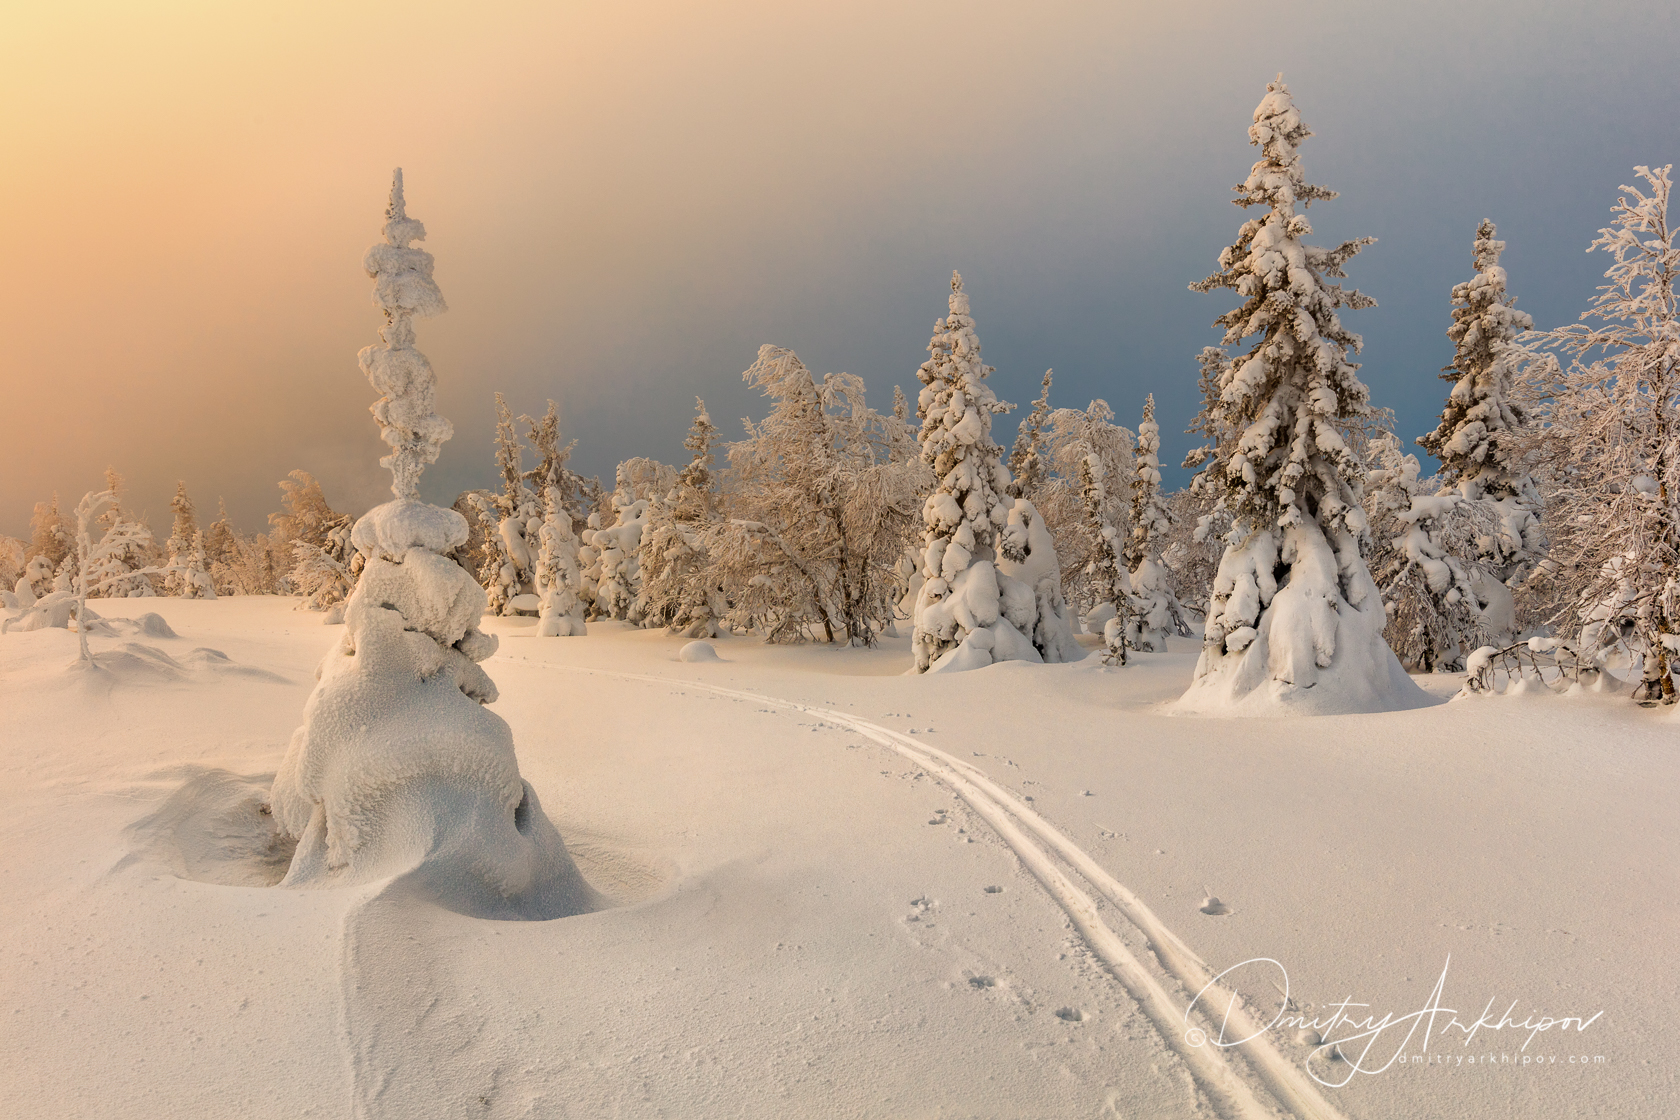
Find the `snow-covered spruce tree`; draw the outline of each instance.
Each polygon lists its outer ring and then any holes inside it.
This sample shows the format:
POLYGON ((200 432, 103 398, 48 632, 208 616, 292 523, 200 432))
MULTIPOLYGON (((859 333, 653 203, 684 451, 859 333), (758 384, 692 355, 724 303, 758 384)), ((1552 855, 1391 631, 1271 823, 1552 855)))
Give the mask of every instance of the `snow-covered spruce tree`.
POLYGON ((497 689, 478 664, 493 652, 497 641, 476 629, 486 597, 472 576, 445 554, 464 542, 468 529, 461 515, 420 501, 419 476, 453 430, 434 410, 435 377, 425 357, 414 348, 413 318, 444 311, 430 254, 412 246, 425 228, 405 214, 400 169, 394 179, 383 239, 364 258, 385 320, 381 344, 360 351, 360 365, 381 397, 372 409, 391 452, 381 463, 392 471, 394 499, 357 520, 352 539, 367 563, 346 611, 346 631, 317 671, 317 683, 274 782, 269 801, 278 827, 300 839, 282 887, 344 886, 398 876, 451 910, 486 917, 547 918, 591 909, 596 897, 580 877, 529 784, 520 778, 509 726, 483 706, 495 700, 497 689))
POLYGON ((1582 322, 1539 334, 1539 343, 1556 347, 1573 360, 1554 388, 1544 445, 1549 472, 1555 481, 1553 532, 1558 539, 1549 559, 1566 613, 1559 621, 1565 632, 1578 631, 1583 654, 1629 644, 1643 658, 1643 679, 1637 696, 1672 703, 1676 697, 1670 670, 1680 642, 1680 318, 1675 291, 1680 255, 1668 214, 1671 168, 1634 168, 1643 186, 1624 186, 1613 210, 1616 220, 1590 245, 1615 257, 1602 286, 1582 322))
POLYGON ((958 273, 953 271, 947 316, 938 321, 929 344, 930 359, 919 368, 922 461, 932 472, 936 483, 923 508, 923 584, 916 603, 912 644, 917 672, 967 670, 1006 660, 1043 661, 1046 654, 1031 641, 1040 624, 1035 589, 999 571, 1001 537, 1011 518, 1010 476, 990 431, 993 417, 1013 407, 998 401, 985 380, 991 369, 983 364, 968 297, 958 273))
POLYGON ((707 531, 707 549, 731 607, 730 626, 762 629, 767 641, 798 640, 818 635, 824 640, 868 647, 891 624, 899 575, 896 566, 913 531, 916 509, 929 481, 919 460, 895 457, 894 444, 904 439, 896 418, 883 417, 867 405, 862 379, 850 374, 826 374, 819 381, 791 350, 766 344, 742 378, 773 402, 768 416, 758 423, 743 421, 746 438, 730 445, 727 478, 731 517, 707 531))
POLYGON ((521 448, 511 413, 501 392, 494 395, 497 420, 495 439, 497 467, 503 481, 502 491, 483 512, 492 549, 486 553, 485 568, 479 573, 487 592, 491 612, 498 615, 537 614, 534 572, 537 556, 537 540, 543 520, 540 497, 527 484, 521 465, 521 448))
POLYGON ((1484 627, 1480 601, 1474 589, 1486 579, 1474 557, 1477 539, 1485 539, 1495 528, 1494 504, 1465 498, 1460 491, 1421 478, 1418 458, 1404 453, 1397 437, 1384 432, 1372 441, 1365 502, 1371 537, 1370 569, 1383 597, 1388 619, 1386 639, 1405 665, 1423 672, 1462 667, 1464 655, 1481 644, 1484 627))
POLYGON ((578 558, 579 542, 575 532, 575 516, 566 495, 575 489, 575 475, 565 466, 574 444, 560 445, 558 405, 550 399, 545 416, 539 421, 523 415, 520 419, 528 425, 528 436, 539 457, 536 468, 524 477, 527 484, 543 493, 542 520, 536 534, 537 553, 533 573, 534 592, 538 597, 538 636, 582 636, 586 634, 578 558))
POLYGON ((718 636, 718 620, 728 610, 704 538, 717 519, 712 449, 717 433, 702 399, 696 398, 696 415, 683 446, 691 452, 691 461, 678 473, 675 487, 666 496, 652 502, 648 529, 643 533, 638 552, 638 565, 642 578, 642 626, 666 628, 671 633, 698 639, 718 636))
POLYGON ((1540 519, 1542 498, 1523 460, 1522 430, 1526 421, 1525 410, 1513 393, 1529 355, 1516 339, 1534 326, 1530 315, 1515 308, 1516 298, 1506 295, 1507 276, 1498 261, 1506 243, 1497 239, 1494 223, 1485 219, 1479 224, 1473 250, 1474 277, 1452 288, 1452 323, 1447 332, 1457 348, 1454 359, 1441 376, 1453 383, 1436 430, 1417 442, 1441 463, 1438 480, 1455 488, 1466 500, 1490 502, 1497 520, 1496 532, 1478 546, 1479 557, 1499 581, 1514 587, 1543 556, 1545 545, 1540 519))
POLYGON ((621 462, 615 473, 616 486, 609 503, 614 516, 609 526, 599 514, 592 514, 582 536, 583 546, 579 552, 584 596, 590 619, 601 618, 639 622, 640 574, 637 558, 654 496, 668 492, 675 482, 676 468, 642 456, 621 462))
POLYGON ((169 572, 165 582, 167 594, 175 597, 212 599, 216 597, 204 551, 203 535, 197 524, 194 508, 187 493, 184 481, 180 481, 171 505, 174 516, 172 531, 167 543, 169 572))
POLYGON ((1124 550, 1130 588, 1136 600, 1134 646, 1144 652, 1166 652, 1168 634, 1184 636, 1191 634, 1167 572, 1160 561, 1161 544, 1171 529, 1171 514, 1160 493, 1159 428, 1154 418, 1153 394, 1148 396, 1139 429, 1135 471, 1131 494, 1131 527, 1124 550))
POLYGON ((584 605, 580 597, 581 577, 578 561, 579 542, 572 526, 572 517, 559 486, 549 486, 545 490, 543 523, 539 532, 539 550, 535 572, 535 579, 539 601, 538 636, 583 636, 587 633, 584 605))
POLYGON ((1134 472, 1133 433, 1113 422, 1113 412, 1105 400, 1092 400, 1086 409, 1058 408, 1050 413, 1042 440, 1048 468, 1041 479, 1034 502, 1049 528, 1061 566, 1064 596, 1077 608, 1091 632, 1101 634, 1115 607, 1110 586, 1093 579, 1094 564, 1107 546, 1089 512, 1083 476, 1085 460, 1094 453, 1099 459, 1102 490, 1100 523, 1105 523, 1125 537, 1129 515, 1123 487, 1115 493, 1108 480, 1125 480, 1134 472))
POLYGON ((1025 497, 1036 502, 1040 497, 1040 490, 1047 470, 1046 457, 1043 446, 1045 424, 1050 415, 1049 397, 1054 371, 1047 369, 1043 378, 1041 396, 1034 401, 1031 411, 1019 426, 1009 460, 1009 467, 1012 477, 1010 492, 1012 496, 1025 497))
POLYGON ((1217 389, 1204 403, 1204 427, 1216 433, 1211 462, 1194 483, 1213 492, 1236 521, 1216 579, 1195 679, 1176 707, 1182 712, 1283 711, 1318 713, 1394 710, 1427 702, 1382 638, 1386 614, 1359 547, 1367 526, 1360 502, 1364 468, 1346 433, 1373 415, 1366 390, 1349 358, 1361 341, 1342 327, 1335 310, 1373 306, 1373 300, 1329 282, 1344 275, 1343 264, 1373 239, 1361 238, 1328 250, 1302 243, 1311 226, 1296 207, 1334 198, 1336 192, 1306 183, 1297 148, 1309 135, 1281 78, 1271 83, 1255 112, 1249 138, 1263 153, 1238 191, 1237 206, 1265 208, 1262 216, 1243 222, 1235 243, 1221 253, 1218 272, 1191 287, 1200 293, 1228 287, 1242 297, 1241 305, 1218 318, 1227 347, 1259 334, 1250 351, 1219 369, 1217 389))
POLYGON ((131 517, 121 504, 120 496, 123 480, 113 468, 106 471, 106 492, 112 496, 103 506, 98 522, 104 527, 90 575, 94 596, 110 598, 155 596, 156 590, 141 570, 159 571, 156 541, 149 527, 131 517))
POLYGON ((1130 636, 1135 632, 1134 607, 1120 560, 1120 534, 1108 519, 1106 487, 1103 482, 1105 469, 1101 456, 1092 451, 1080 463, 1080 491, 1090 533, 1099 542, 1088 565, 1088 581, 1095 604, 1109 608, 1100 615, 1105 648, 1104 662, 1111 665, 1127 665, 1128 650, 1136 647, 1130 636))

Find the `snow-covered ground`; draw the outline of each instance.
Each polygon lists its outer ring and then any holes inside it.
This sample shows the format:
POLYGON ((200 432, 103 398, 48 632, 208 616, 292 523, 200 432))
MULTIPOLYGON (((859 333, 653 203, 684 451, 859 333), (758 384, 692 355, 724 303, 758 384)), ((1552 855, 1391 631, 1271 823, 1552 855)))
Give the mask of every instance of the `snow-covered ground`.
MULTIPOLYGON (((338 891, 273 889, 287 864, 262 801, 335 630, 282 598, 100 602, 108 618, 157 610, 179 637, 95 637, 107 671, 72 672, 76 635, 53 629, 0 637, 0 1098, 15 1117, 1263 1116, 1268 1098, 1294 1093, 1292 1112, 1353 1117, 1660 1117, 1680 1114, 1667 1012, 1680 998, 1676 819, 1679 727, 1666 713, 1603 694, 1479 698, 1383 715, 1240 721, 1165 715, 1192 675, 1192 652, 1140 656, 1129 669, 1007 662, 969 673, 907 678, 908 637, 864 651, 716 640, 720 661, 679 661, 683 639, 597 622, 585 638, 539 639, 529 622, 486 620, 503 644, 488 662, 525 776, 608 909, 546 922, 486 922, 379 883, 338 891), (1435 1002, 1476 1036, 1438 1016, 1426 1048, 1412 1018, 1328 1062, 1283 1027, 1241 1049, 1217 1045, 1218 1016, 1183 1018, 1202 961, 1212 973, 1258 958, 1229 976, 1262 1024, 1277 1015, 1284 978, 1299 1015, 1407 1016, 1435 1002), (1493 1028, 1576 1016, 1586 1028, 1493 1028)), ((1419 678, 1443 701, 1458 679, 1419 678)))

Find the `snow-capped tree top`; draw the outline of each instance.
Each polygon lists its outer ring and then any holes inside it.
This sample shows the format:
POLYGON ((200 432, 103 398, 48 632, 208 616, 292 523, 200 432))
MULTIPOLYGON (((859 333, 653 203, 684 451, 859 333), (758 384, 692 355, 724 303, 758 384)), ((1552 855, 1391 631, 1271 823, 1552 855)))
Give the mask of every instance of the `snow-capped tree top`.
POLYGON ((451 423, 434 412, 435 377, 425 356, 415 349, 412 317, 436 315, 447 309, 432 276, 432 255, 408 244, 424 236, 423 224, 405 215, 401 168, 395 170, 382 243, 371 247, 364 259, 364 267, 375 282, 374 301, 383 311, 386 322, 380 333, 385 345, 365 347, 358 355, 359 364, 375 389, 384 395, 371 408, 380 426, 382 439, 394 450, 380 462, 393 472, 392 492, 400 499, 416 497, 423 466, 436 461, 442 443, 454 434, 451 423))
POLYGON ((1248 135, 1263 153, 1245 182, 1236 187, 1238 207, 1265 205, 1269 213, 1241 224, 1236 242, 1221 252, 1218 272, 1190 287, 1200 293, 1228 287, 1244 299, 1241 305, 1216 319, 1229 346, 1257 334, 1263 336, 1251 351, 1218 369, 1218 399, 1208 401, 1210 428, 1220 434, 1224 460, 1218 485, 1227 492, 1227 507, 1262 524, 1292 525, 1308 507, 1326 527, 1350 516, 1349 529, 1362 529, 1362 517, 1353 491, 1363 468, 1341 433, 1347 426, 1370 418, 1369 394, 1347 356, 1361 347, 1360 338, 1342 327, 1335 309, 1374 307, 1375 301, 1326 280, 1345 276, 1342 265, 1375 238, 1361 238, 1327 249, 1302 243, 1311 227, 1295 204, 1335 198, 1335 192, 1305 182, 1297 146, 1310 135, 1280 78, 1269 85, 1248 135), (1300 505, 1303 489, 1312 497, 1300 505))
POLYGON ((1446 334, 1456 345, 1454 361, 1444 368, 1443 379, 1455 381, 1436 431, 1419 439, 1419 445, 1442 462, 1441 479, 1500 497, 1518 496, 1539 503, 1526 472, 1516 464, 1509 443, 1524 420, 1524 411, 1510 399, 1517 371, 1515 365, 1525 354, 1512 345, 1519 335, 1533 327, 1532 317, 1514 307, 1515 300, 1506 296, 1506 271, 1498 263, 1505 243, 1495 239, 1496 226, 1485 218, 1478 226, 1472 254, 1476 275, 1452 288, 1453 321, 1446 334))
POLYGON ((384 243, 371 246, 364 259, 364 269, 377 281, 372 299, 382 310, 426 317, 437 315, 448 309, 433 277, 434 259, 427 251, 410 246, 412 242, 426 239, 424 223, 406 216, 402 171, 399 167, 394 173, 383 233, 384 243))
POLYGON ((980 361, 981 348, 960 274, 953 272, 948 316, 938 321, 929 344, 930 359, 917 370, 924 387, 919 394, 917 414, 923 422, 921 433, 922 457, 938 479, 938 492, 929 499, 929 532, 938 537, 953 536, 964 525, 971 537, 964 539, 963 549, 990 548, 995 531, 1006 523, 1010 499, 1006 495, 1010 475, 1001 462, 1002 450, 991 437, 991 418, 1014 407, 998 400, 984 380, 992 370, 980 361))

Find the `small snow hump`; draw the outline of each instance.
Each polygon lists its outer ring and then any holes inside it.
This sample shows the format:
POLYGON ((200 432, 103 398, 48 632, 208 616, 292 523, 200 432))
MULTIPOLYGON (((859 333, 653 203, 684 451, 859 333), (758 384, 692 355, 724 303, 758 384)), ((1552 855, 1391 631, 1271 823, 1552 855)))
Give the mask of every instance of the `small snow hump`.
POLYGON ((721 660, 715 648, 710 642, 702 640, 696 640, 683 645, 678 654, 678 659, 683 662, 716 662, 721 660))

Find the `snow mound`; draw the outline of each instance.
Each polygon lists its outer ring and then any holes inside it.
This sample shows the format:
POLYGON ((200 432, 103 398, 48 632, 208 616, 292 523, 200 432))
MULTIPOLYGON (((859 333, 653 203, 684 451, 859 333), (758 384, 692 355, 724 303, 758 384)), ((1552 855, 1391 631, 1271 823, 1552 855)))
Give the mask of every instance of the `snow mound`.
POLYGON ((697 640, 685 644, 678 653, 678 659, 683 662, 716 662, 721 660, 715 648, 709 641, 697 640))
POLYGON ((105 620, 115 632, 165 639, 179 638, 165 619, 156 613, 149 612, 134 619, 113 618, 105 620))
POLYGON ((323 613, 322 624, 326 626, 343 625, 345 621, 343 603, 335 603, 323 613))
POLYGON ((230 886, 274 886, 283 879, 296 844, 280 830, 267 810, 267 791, 273 775, 241 776, 222 769, 189 767, 187 779, 157 809, 127 828, 131 852, 117 867, 139 862, 160 865, 178 878, 230 886))

